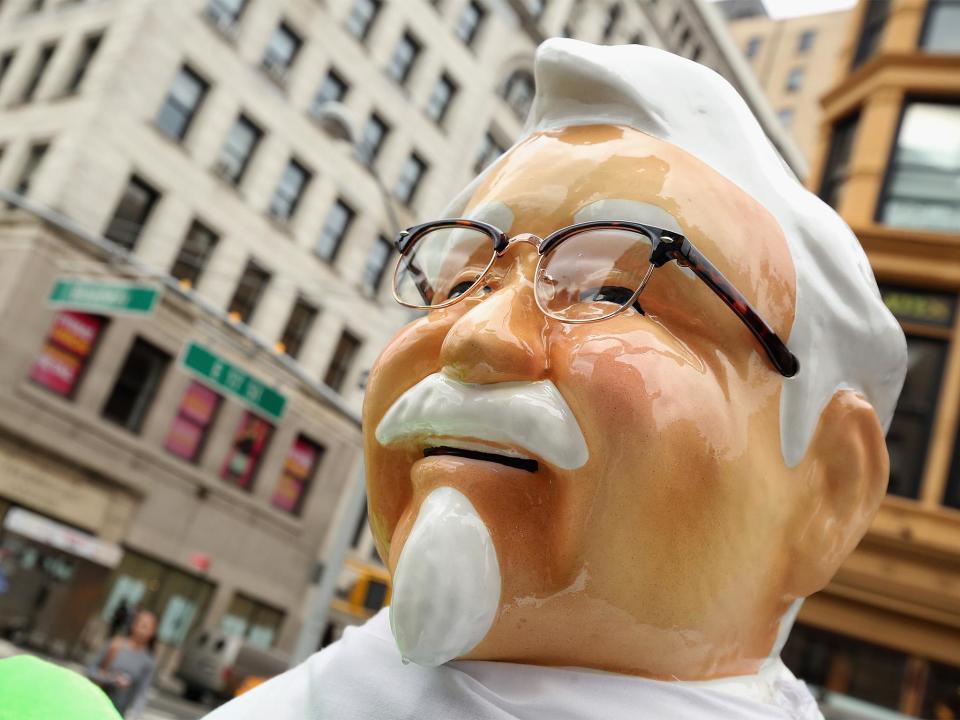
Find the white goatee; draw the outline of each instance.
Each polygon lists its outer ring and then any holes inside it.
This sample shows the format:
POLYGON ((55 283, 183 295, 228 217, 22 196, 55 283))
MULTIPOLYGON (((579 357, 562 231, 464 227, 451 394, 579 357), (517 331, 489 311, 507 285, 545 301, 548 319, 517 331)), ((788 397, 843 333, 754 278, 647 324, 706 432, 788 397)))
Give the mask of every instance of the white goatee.
POLYGON ((394 577, 390 617, 391 628, 403 659, 425 666, 438 666, 468 652, 482 640, 491 626, 499 606, 501 583, 498 561, 489 531, 469 500, 461 492, 449 487, 441 487, 430 493, 421 505, 414 525, 401 551, 394 577))

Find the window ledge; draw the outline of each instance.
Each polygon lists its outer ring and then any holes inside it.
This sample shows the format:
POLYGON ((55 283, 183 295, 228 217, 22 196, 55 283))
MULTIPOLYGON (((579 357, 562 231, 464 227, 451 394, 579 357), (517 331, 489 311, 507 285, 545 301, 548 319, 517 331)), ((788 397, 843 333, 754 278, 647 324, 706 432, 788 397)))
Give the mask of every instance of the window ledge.
POLYGON ((385 66, 381 68, 382 74, 397 91, 407 100, 411 100, 411 92, 408 84, 411 80, 412 70, 408 74, 406 78, 402 81, 393 76, 389 70, 389 66, 385 66))
POLYGON ((190 157, 185 145, 186 133, 182 138, 178 139, 170 135, 157 124, 155 120, 151 120, 147 123, 153 130, 157 136, 180 152, 190 157))
POLYGON ((239 22, 227 23, 219 20, 204 10, 200 14, 203 21, 212 31, 220 39, 232 47, 236 47, 237 43, 237 36, 239 33, 239 22))
POLYGON ((294 236, 292 225, 292 216, 289 218, 284 218, 276 215, 268 208, 264 211, 264 215, 274 228, 283 234, 292 239, 294 236))
POLYGON ((224 186, 237 195, 238 199, 245 201, 241 192, 242 180, 242 175, 240 181, 236 182, 231 178, 220 171, 216 163, 208 167, 208 172, 220 182, 224 186))
POLYGON ((261 62, 257 64, 257 68, 260 72, 270 83, 284 94, 288 93, 288 88, 290 81, 290 67, 285 68, 282 72, 272 69, 274 67, 261 62))

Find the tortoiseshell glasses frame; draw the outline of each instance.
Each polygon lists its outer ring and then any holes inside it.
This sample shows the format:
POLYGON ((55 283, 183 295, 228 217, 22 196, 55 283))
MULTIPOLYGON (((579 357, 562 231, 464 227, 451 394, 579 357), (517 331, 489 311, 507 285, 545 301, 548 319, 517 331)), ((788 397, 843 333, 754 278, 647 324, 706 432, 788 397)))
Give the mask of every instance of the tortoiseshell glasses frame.
POLYGON ((799 370, 799 362, 776 333, 737 288, 682 234, 645 224, 626 221, 589 221, 564 227, 542 239, 532 234, 523 234, 510 238, 499 228, 484 222, 466 219, 444 219, 412 226, 399 234, 396 243, 400 256, 394 275, 393 290, 397 302, 408 307, 426 310, 448 307, 479 288, 496 259, 504 254, 511 242, 528 242, 537 248, 539 259, 535 277, 535 297, 540 310, 548 317, 566 323, 585 323, 601 321, 619 314, 635 303, 656 269, 671 261, 688 268, 716 294, 737 316, 755 337, 778 372, 785 377, 793 377, 799 370), (582 233, 597 230, 626 230, 646 236, 651 245, 648 267, 630 299, 611 312, 602 316, 576 319, 561 316, 545 308, 536 289, 543 274, 544 260, 564 242, 582 233), (408 259, 418 242, 434 230, 468 228, 484 234, 490 239, 492 252, 484 269, 462 294, 437 304, 417 304, 401 300, 398 289, 403 271, 411 274, 426 301, 434 294, 424 279, 416 277, 419 271, 408 259))

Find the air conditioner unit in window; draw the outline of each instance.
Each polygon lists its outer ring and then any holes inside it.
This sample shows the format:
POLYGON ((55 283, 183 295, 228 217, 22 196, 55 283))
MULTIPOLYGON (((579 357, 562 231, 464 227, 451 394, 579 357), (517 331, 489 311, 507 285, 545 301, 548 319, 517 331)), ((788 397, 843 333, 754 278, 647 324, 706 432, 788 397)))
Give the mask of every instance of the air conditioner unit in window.
POLYGON ((223 14, 220 14, 208 6, 206 13, 207 18, 220 34, 230 39, 234 39, 237 33, 237 29, 235 19, 223 14))
POLYGON ((214 164, 212 170, 216 175, 232 183, 234 182, 233 169, 224 159, 218 159, 214 164))
POLYGON ((287 67, 285 66, 271 63, 264 63, 263 68, 271 78, 271 79, 281 85, 285 85, 287 78, 287 67))

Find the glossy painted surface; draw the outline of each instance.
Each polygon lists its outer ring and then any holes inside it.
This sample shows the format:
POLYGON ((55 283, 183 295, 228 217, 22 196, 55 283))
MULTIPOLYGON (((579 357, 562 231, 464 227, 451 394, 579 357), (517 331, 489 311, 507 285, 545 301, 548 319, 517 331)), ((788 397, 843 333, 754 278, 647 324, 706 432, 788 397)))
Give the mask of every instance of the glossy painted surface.
MULTIPOLYGON (((665 141, 702 161, 764 207, 777 221, 797 267, 794 320, 786 341, 805 369, 782 388, 780 417, 782 454, 791 468, 800 462, 811 442, 821 414, 839 387, 860 392, 875 409, 884 427, 889 427, 906 369, 906 345, 902 330, 880 299, 869 263, 856 237, 836 212, 803 187, 785 165, 736 90, 712 69, 655 48, 635 45, 601 46, 565 38, 550 38, 536 52, 536 96, 523 135, 591 124, 627 126, 665 141)), ((480 183, 488 180, 486 173, 457 197, 443 215, 459 217, 480 183)), ((553 178, 540 192, 552 192, 564 179, 553 178)), ((668 228, 662 217, 652 216, 641 221, 668 228)), ((688 192, 698 194, 696 178, 690 178, 688 192)), ((750 230, 756 244, 769 241, 750 230)))
POLYGON ((520 457, 537 457, 558 468, 570 470, 583 466, 588 458, 588 450, 582 433, 569 407, 556 387, 549 379, 528 383, 466 384, 440 372, 425 378, 397 399, 377 426, 376 439, 383 445, 397 444, 409 440, 417 444, 451 438, 469 438, 490 443, 492 448, 520 457))
MULTIPOLYGON (((585 465, 572 471, 542 461, 536 474, 466 457, 421 457, 425 439, 384 446, 368 431, 366 444, 371 522, 380 552, 394 570, 423 500, 438 487, 452 487, 467 497, 490 531, 501 574, 500 606, 489 632, 465 657, 597 668, 662 678, 698 679, 756 672, 771 652, 781 618, 795 600, 822 587, 865 530, 886 483, 886 457, 881 427, 871 406, 853 392, 838 392, 823 414, 805 458, 788 468, 780 451, 780 396, 784 381, 757 349, 753 336, 708 288, 672 263, 656 273, 645 293, 646 317, 631 310, 602 323, 571 326, 549 320, 535 307, 531 282, 537 256, 531 245, 517 244, 494 267, 488 290, 418 320, 397 334, 371 372, 364 411, 366 428, 376 428, 398 396, 438 371, 472 385, 552 381, 576 418, 590 455, 585 465)), ((796 295, 795 268, 778 223, 762 206, 725 178, 675 146, 623 126, 587 126, 536 134, 512 150, 476 191, 468 207, 499 202, 514 216, 509 233, 531 232, 541 236, 572 222, 582 210, 603 199, 630 201, 670 214, 682 230, 745 295, 782 337, 790 337, 796 295)))
POLYGON ((390 616, 391 627, 403 659, 427 666, 443 664, 471 650, 486 634, 497 612, 500 593, 500 577, 496 554, 487 528, 468 499, 460 492, 449 487, 440 487, 431 491, 420 507, 417 519, 405 544, 394 580, 390 616))

